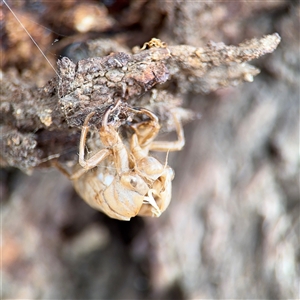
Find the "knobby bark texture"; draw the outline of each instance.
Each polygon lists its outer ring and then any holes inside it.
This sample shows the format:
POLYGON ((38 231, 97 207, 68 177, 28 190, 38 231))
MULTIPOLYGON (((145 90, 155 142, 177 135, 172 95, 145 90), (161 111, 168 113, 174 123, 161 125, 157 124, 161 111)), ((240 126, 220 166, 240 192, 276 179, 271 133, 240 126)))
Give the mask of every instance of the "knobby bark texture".
MULTIPOLYGON (((299 153, 299 4, 292 1, 236 2, 126 1, 113 1, 7 2, 56 68, 57 75, 6 7, 0 6, 2 17, 1 104, 0 108, 1 180, 0 190, 2 203, 2 298, 7 299, 235 299, 291 299, 299 297, 299 153), (175 127, 172 115, 175 111, 184 125, 186 145, 182 151, 169 154, 168 164, 176 171, 171 205, 160 218, 135 218, 128 222, 113 220, 87 206, 74 192, 71 182, 53 166, 57 163, 69 169, 78 163, 78 147, 82 125, 87 115, 92 112, 90 143, 101 125, 103 115, 107 108, 118 103, 118 107, 110 116, 109 121, 117 127, 125 141, 132 135, 129 124, 142 120, 132 112, 131 107, 145 107, 158 115, 161 125, 162 138, 172 140, 175 127)), ((164 161, 166 157, 153 154, 164 161)))

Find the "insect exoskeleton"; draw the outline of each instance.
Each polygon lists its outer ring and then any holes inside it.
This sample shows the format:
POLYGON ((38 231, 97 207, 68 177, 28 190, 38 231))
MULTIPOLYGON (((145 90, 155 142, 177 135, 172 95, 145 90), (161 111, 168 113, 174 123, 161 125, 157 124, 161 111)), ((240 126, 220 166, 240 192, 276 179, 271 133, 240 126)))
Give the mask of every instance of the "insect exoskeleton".
POLYGON ((139 50, 144 50, 148 48, 149 48, 149 49, 154 47, 159 48, 166 48, 167 46, 167 44, 166 43, 161 41, 161 40, 156 38, 152 38, 149 42, 144 43, 143 47, 139 50))
POLYGON ((78 194, 92 207, 103 212, 112 218, 123 220, 129 220, 136 215, 147 216, 154 216, 158 217, 168 206, 171 200, 172 181, 174 177, 174 172, 166 163, 162 164, 155 158, 149 155, 149 151, 178 151, 184 146, 184 136, 182 126, 174 113, 174 119, 179 140, 172 142, 154 141, 160 129, 158 118, 151 112, 145 109, 130 109, 139 114, 143 114, 147 116, 148 120, 135 123, 131 126, 134 132, 131 137, 129 145, 123 141, 121 136, 118 132, 113 123, 108 122, 109 116, 115 108, 111 106, 106 112, 103 118, 102 125, 99 131, 99 135, 103 148, 97 151, 87 159, 85 157, 85 148, 86 140, 89 129, 89 122, 94 113, 90 113, 86 118, 82 128, 79 149, 79 163, 74 173, 70 177, 78 194))

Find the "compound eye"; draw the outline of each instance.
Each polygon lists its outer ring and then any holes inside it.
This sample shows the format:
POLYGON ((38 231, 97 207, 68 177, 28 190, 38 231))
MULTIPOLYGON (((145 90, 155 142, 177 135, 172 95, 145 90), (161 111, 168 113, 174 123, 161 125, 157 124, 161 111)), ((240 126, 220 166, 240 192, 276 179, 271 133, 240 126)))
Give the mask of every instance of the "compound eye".
POLYGON ((121 176, 121 181, 123 188, 133 191, 141 195, 145 195, 147 192, 149 188, 147 184, 139 175, 135 174, 123 174, 125 175, 121 176))
POLYGON ((121 179, 122 183, 129 188, 134 188, 138 185, 138 181, 136 177, 131 175, 123 175, 121 179))
POLYGON ((137 179, 133 177, 130 178, 130 184, 133 186, 131 187, 136 187, 137 185, 137 179))

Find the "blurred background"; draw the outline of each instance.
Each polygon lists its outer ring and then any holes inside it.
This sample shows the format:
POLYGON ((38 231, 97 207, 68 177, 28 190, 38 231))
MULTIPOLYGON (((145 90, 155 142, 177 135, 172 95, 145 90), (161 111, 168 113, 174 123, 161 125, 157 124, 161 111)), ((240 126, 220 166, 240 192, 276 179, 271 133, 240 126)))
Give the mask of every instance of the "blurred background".
MULTIPOLYGON (((2 234, 2 299, 231 299, 299 299, 299 232, 300 228, 299 207, 299 78, 300 70, 299 45, 300 7, 298 1, 229 1, 225 2, 205 1, 198 2, 121 0, 85 1, 7 1, 14 11, 53 64, 63 55, 71 56, 74 51, 84 56, 86 51, 82 43, 91 39, 105 38, 129 48, 157 37, 171 45, 184 44, 201 47, 212 41, 236 45, 244 40, 278 32, 283 39, 276 51, 250 63, 262 70, 253 82, 216 91, 207 95, 192 93, 185 95, 185 105, 203 116, 185 126, 186 145, 182 151, 169 154, 169 164, 175 171, 172 201, 167 211, 159 218, 135 218, 128 222, 113 220, 87 206, 74 191, 71 182, 57 170, 36 170, 29 176, 14 168, 2 168, 0 185, 2 234)), ((15 72, 29 84, 43 86, 55 73, 2 2, 0 9, 1 39, 1 67, 4 72, 15 72)))

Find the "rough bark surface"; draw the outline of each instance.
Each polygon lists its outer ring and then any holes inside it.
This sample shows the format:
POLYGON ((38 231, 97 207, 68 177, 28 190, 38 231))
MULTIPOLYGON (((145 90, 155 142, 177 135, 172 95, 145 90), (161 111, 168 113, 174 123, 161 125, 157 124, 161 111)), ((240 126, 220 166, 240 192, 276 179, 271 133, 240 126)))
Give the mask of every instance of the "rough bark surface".
POLYGON ((134 1, 106 1, 72 2, 67 1, 30 1, 8 2, 14 11, 53 64, 58 60, 58 77, 5 6, 1 6, 2 23, 0 132, 1 158, 0 182, 2 235, 2 299, 292 299, 299 299, 299 164, 299 29, 300 5, 293 1, 230 2, 134 1), (110 118, 123 133, 124 140, 130 135, 127 124, 135 118, 127 107, 147 107, 160 118, 162 130, 171 139, 174 126, 170 112, 176 110, 185 125, 186 145, 182 151, 170 154, 168 163, 175 171, 172 203, 160 218, 134 218, 130 223, 113 220, 87 206, 74 191, 71 182, 51 165, 56 160, 67 167, 76 164, 81 127, 88 112, 96 112, 90 123, 96 131, 107 107, 119 100, 121 104, 110 118), (153 37, 160 38, 166 45, 140 48, 153 37), (265 54, 260 60, 247 63, 265 54))

